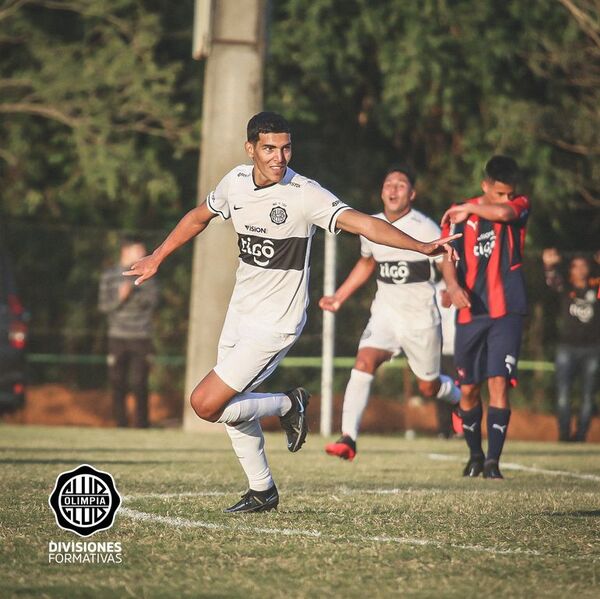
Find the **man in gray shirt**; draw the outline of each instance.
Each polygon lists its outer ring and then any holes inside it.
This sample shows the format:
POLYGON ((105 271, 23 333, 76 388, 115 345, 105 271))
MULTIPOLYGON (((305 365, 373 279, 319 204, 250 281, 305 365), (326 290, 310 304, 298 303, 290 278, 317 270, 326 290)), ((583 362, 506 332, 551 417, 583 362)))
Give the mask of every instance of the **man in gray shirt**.
POLYGON ((121 241, 120 263, 104 271, 101 277, 99 293, 99 310, 108 316, 108 351, 109 377, 112 389, 114 414, 118 427, 127 427, 125 403, 126 394, 130 389, 136 399, 136 426, 145 429, 148 425, 148 388, 149 360, 153 352, 152 339, 152 316, 158 300, 158 287, 154 279, 142 287, 135 286, 130 278, 125 277, 121 274, 148 252, 140 240, 131 238, 121 241))

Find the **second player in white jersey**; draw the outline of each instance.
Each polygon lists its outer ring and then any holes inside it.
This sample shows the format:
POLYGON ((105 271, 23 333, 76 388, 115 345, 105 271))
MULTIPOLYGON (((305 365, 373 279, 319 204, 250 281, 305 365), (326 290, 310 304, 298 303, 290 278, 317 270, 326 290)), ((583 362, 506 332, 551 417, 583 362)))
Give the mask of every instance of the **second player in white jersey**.
MULTIPOLYGON (((368 402, 374 374, 381 364, 402 352, 407 358, 409 366, 418 379, 419 390, 423 396, 457 404, 461 394, 450 377, 440 374, 441 350, 441 335, 440 316, 436 301, 432 260, 416 252, 384 246, 361 237, 361 255, 354 268, 333 296, 322 297, 320 305, 324 310, 337 311, 350 296, 375 273, 377 280, 377 292, 371 307, 371 317, 361 337, 355 364, 345 392, 342 420, 342 435, 339 440, 326 446, 327 453, 352 461, 356 454, 356 441, 362 416, 368 402)), ((389 223, 400 231, 423 238, 436 238, 441 230, 431 219, 411 207, 416 195, 414 188, 414 174, 405 166, 397 166, 390 169, 383 182, 381 194, 384 210, 374 216, 389 223)))
MULTIPOLYGON (((433 291, 434 279, 433 260, 413 251, 393 248, 375 243, 361 236, 361 256, 375 260, 375 274, 377 281, 377 291, 371 307, 372 314, 378 311, 386 313, 399 325, 407 329, 427 328, 440 322, 440 316, 433 291)), ((409 212, 390 223, 383 212, 373 215, 388 222, 409 235, 424 239, 440 237, 440 229, 434 221, 412 207, 409 212)))

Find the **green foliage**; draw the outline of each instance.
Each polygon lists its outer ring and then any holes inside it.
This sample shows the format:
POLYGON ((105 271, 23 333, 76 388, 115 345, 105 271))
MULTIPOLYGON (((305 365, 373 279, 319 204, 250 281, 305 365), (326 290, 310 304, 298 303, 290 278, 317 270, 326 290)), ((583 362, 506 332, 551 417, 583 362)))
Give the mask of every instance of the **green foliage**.
POLYGON ((477 194, 483 164, 494 152, 514 155, 525 169, 536 212, 532 225, 534 243, 594 248, 599 223, 600 174, 597 167, 600 135, 598 77, 598 13, 595 38, 562 3, 485 2, 434 0, 411 2, 352 0, 289 0, 276 3, 270 54, 268 105, 289 115, 296 123, 297 145, 310 147, 310 157, 298 159, 315 177, 326 179, 359 208, 367 209, 385 166, 400 156, 412 161, 422 175, 420 193, 440 216, 449 203, 477 194))
POLYGON ((107 3, 97 0, 66 2, 48 2, 31 0, 1 20, 3 60, 0 66, 0 87, 2 91, 0 134, 5 149, 0 164, 0 174, 4 195, 4 211, 15 215, 48 216, 72 222, 103 223, 128 227, 160 223, 166 217, 172 219, 183 211, 179 200, 181 191, 174 164, 187 152, 197 152, 198 93, 181 93, 182 78, 190 76, 189 69, 184 72, 181 51, 185 47, 189 56, 191 2, 185 3, 186 11, 176 10, 179 22, 165 22, 166 5, 129 0, 107 3), (179 48, 167 47, 176 31, 167 26, 182 28, 187 43, 179 48))

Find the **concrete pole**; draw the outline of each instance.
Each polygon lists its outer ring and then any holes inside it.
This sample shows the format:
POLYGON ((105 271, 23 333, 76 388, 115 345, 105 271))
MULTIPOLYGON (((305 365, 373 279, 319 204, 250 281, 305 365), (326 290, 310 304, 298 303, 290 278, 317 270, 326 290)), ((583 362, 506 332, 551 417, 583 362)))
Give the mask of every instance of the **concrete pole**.
MULTIPOLYGON (((266 17, 266 0, 214 0, 210 52, 205 66, 201 150, 199 170, 198 203, 202 202, 223 176, 235 165, 249 161, 243 149, 246 124, 250 117, 262 109, 262 102, 266 17)), ((216 364, 218 339, 233 287, 238 258, 236 235, 230 223, 216 218, 194 242, 183 421, 184 430, 209 430, 223 427, 202 421, 195 415, 189 403, 189 396, 196 385, 216 364)))
MULTIPOLYGON (((335 341, 335 313, 324 310, 323 315, 322 344, 321 404, 320 431, 322 436, 331 436, 332 428, 333 400, 334 363, 335 341)), ((334 294, 336 287, 336 236, 326 231, 325 236, 324 281, 323 295, 329 296, 334 294)))

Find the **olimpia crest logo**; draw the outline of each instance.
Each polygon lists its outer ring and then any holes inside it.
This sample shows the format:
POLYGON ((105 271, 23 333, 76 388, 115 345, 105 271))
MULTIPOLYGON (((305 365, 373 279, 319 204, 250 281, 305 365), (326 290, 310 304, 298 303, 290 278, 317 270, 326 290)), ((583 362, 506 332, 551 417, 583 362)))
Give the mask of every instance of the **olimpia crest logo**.
POLYGON ((62 529, 71 531, 83 537, 92 535, 99 531, 109 529, 113 524, 116 513, 121 503, 121 499, 112 476, 108 473, 98 470, 86 463, 73 470, 64 472, 57 477, 54 489, 49 498, 49 504, 54 512, 57 524, 62 529))

